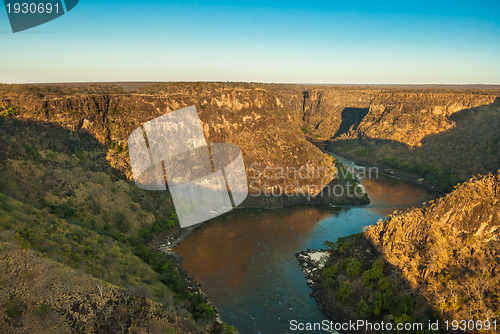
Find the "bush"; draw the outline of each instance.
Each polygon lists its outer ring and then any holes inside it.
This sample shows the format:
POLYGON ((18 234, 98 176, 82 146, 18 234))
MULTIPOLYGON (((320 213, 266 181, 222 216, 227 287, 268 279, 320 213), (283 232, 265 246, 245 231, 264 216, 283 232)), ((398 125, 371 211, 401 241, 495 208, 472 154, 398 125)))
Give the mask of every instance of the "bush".
POLYGON ((159 219, 161 220, 157 220, 152 224, 151 231, 153 233, 158 233, 170 230, 172 228, 176 225, 175 224, 174 220, 170 219, 159 219))
POLYGON ((335 279, 337 277, 338 273, 339 270, 338 265, 334 264, 335 265, 327 266, 325 267, 322 272, 322 276, 325 278, 335 279))
POLYGON ((362 265, 360 261, 355 258, 350 258, 347 263, 346 266, 346 272, 349 276, 356 277, 360 276, 362 272, 362 265))
POLYGON ((5 312, 8 317, 12 319, 15 319, 22 315, 26 307, 23 303, 18 301, 16 297, 17 296, 11 295, 7 303, 6 307, 5 312))
POLYGON ((335 293, 335 297, 341 301, 344 302, 350 297, 353 291, 349 283, 347 282, 340 282, 339 287, 339 288, 335 293))
POLYGON ((324 277, 322 281, 322 284, 324 288, 329 289, 333 289, 335 285, 335 280, 332 278, 328 277, 324 277))
POLYGON ((54 311, 49 305, 45 304, 41 304, 34 312, 34 315, 37 316, 45 316, 53 311, 54 311))
POLYGON ((130 224, 127 220, 125 214, 121 212, 115 212, 113 216, 113 221, 114 219, 115 226, 119 231, 124 233, 129 231, 130 229, 130 224))
POLYGON ((362 319, 368 319, 371 315, 372 312, 369 305, 363 300, 360 300, 358 304, 357 305, 357 312, 362 319))
POLYGON ((365 286, 369 286, 372 282, 378 282, 383 276, 384 265, 383 260, 376 260, 378 261, 374 262, 371 269, 365 272, 363 280, 363 282, 365 286))

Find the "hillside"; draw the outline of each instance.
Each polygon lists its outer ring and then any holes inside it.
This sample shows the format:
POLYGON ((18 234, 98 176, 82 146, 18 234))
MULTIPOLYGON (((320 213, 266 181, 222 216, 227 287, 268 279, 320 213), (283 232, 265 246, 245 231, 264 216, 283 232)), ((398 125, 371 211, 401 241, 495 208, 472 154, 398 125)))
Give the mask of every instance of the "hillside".
POLYGON ((197 331, 197 326, 175 312, 152 300, 90 276, 79 270, 71 269, 54 261, 39 256, 36 252, 8 243, 0 243, 0 267, 2 271, 2 286, 0 293, 2 316, 0 320, 0 333, 40 333, 44 332, 61 333, 121 333, 125 332, 146 333, 185 333, 197 331))
MULTIPOLYGON (((458 186, 449 194, 422 207, 394 213, 362 233, 341 239, 334 243, 325 243, 330 247, 331 255, 325 266, 315 278, 314 294, 327 313, 334 319, 366 319, 374 321, 411 322, 421 322, 426 323, 430 320, 491 320, 499 320, 500 300, 499 272, 500 242, 500 173, 470 180, 458 186)), ((487 333, 499 333, 498 328, 487 333)), ((466 332, 481 332, 469 328, 466 332)))
MULTIPOLYGON (((280 186, 291 194, 301 191, 309 192, 307 186, 325 185, 332 181, 335 167, 332 159, 306 140, 301 130, 302 118, 302 108, 301 91, 293 86, 284 88, 271 85, 187 83, 147 85, 135 91, 124 91, 117 86, 105 85, 54 86, 50 85, 0 86, 0 107, 4 115, 39 122, 51 122, 73 132, 77 138, 80 133, 89 133, 101 144, 111 148, 107 158, 110 164, 130 179, 131 173, 127 148, 127 139, 131 132, 145 122, 171 111, 192 105, 197 107, 207 141, 212 143, 223 142, 236 144, 241 148, 246 165, 249 184, 252 180, 262 192, 270 186, 280 186), (263 178, 264 168, 294 168, 298 170, 302 166, 322 170, 321 176, 305 180, 287 174, 282 178, 263 178)), ((258 206, 280 206, 287 196, 280 200, 269 198, 256 201, 258 206)), ((317 194, 311 190, 311 195, 317 194)))
POLYGON ((454 92, 424 92, 382 93, 373 99, 363 117, 358 119, 355 124, 333 138, 328 149, 364 164, 379 166, 396 172, 401 176, 411 175, 421 179, 422 183, 435 189, 440 192, 449 192, 455 184, 468 180, 471 176, 481 173, 494 172, 500 165, 500 95, 498 91, 477 91, 467 93, 456 91, 454 92))
MULTIPOLYGON (((78 270, 82 278, 91 276, 121 289, 120 295, 110 298, 112 304, 121 305, 119 301, 127 296, 150 304, 154 301, 177 320, 173 321, 162 319, 158 323, 185 329, 190 332, 224 332, 224 326, 218 323, 214 309, 208 305, 206 299, 197 289, 190 286, 185 279, 186 274, 178 269, 178 259, 157 252, 157 244, 176 231, 177 218, 171 201, 166 194, 153 194, 138 188, 118 171, 110 166, 107 160, 108 149, 88 134, 77 134, 54 124, 0 117, 0 242, 11 244, 33 252, 13 252, 20 262, 24 256, 30 257, 34 252, 43 259, 42 276, 58 274, 50 270, 52 261, 59 262, 59 268, 78 270)), ((26 307, 27 316, 43 303, 43 298, 35 302, 37 293, 21 290, 13 284, 21 274, 17 269, 2 276, 1 293, 9 297, 0 299, 0 312, 9 319, 11 313, 15 319, 5 320, 12 332, 27 332, 31 325, 31 320, 24 321, 24 309, 11 312, 10 296, 26 307)), ((75 332, 86 332, 86 328, 92 328, 100 320, 93 318, 86 318, 82 315, 77 324, 62 324, 62 330, 68 326, 75 332)), ((65 300, 66 296, 78 293, 69 285, 54 291, 54 299, 65 300)), ((133 323, 121 323, 127 331, 132 329, 133 323)), ((91 307, 92 299, 88 299, 85 307, 91 307)), ((60 306, 59 316, 67 310, 60 306)), ((86 289, 80 298, 86 298, 86 289)), ((125 312, 130 305, 118 312, 125 312)))

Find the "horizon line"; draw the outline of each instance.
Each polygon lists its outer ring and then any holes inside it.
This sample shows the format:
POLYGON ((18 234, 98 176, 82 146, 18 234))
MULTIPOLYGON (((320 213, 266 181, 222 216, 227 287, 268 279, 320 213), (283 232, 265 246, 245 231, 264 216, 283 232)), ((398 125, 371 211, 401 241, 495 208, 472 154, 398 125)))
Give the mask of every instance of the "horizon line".
POLYGON ((330 86, 437 86, 435 87, 444 86, 486 86, 500 88, 500 83, 326 83, 304 82, 281 82, 259 81, 231 81, 211 80, 207 81, 199 80, 187 81, 183 80, 169 81, 139 80, 121 80, 117 81, 81 81, 37 82, 0 82, 0 84, 5 85, 69 85, 92 84, 125 84, 129 83, 142 84, 169 83, 211 83, 234 84, 247 84, 292 85, 307 85, 330 86))

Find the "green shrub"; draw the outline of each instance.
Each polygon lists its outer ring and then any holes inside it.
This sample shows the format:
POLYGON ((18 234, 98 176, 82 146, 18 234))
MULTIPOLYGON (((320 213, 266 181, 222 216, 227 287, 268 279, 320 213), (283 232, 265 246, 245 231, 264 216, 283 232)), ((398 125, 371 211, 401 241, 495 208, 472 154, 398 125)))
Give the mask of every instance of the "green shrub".
POLYGON ((42 316, 42 317, 54 311, 49 305, 45 304, 41 304, 34 312, 34 315, 37 316, 42 316))
POLYGON ((381 277, 383 278, 379 279, 378 284, 379 288, 383 291, 387 291, 391 289, 390 283, 386 277, 381 277))
POLYGON ((328 289, 332 289, 336 286, 335 285, 336 280, 330 277, 324 277, 322 281, 322 284, 324 288, 328 289))
POLYGON ((5 310, 6 315, 10 318, 13 319, 17 318, 22 315, 26 307, 23 303, 17 300, 16 296, 12 295, 11 295, 7 303, 5 310))
POLYGON ((119 231, 125 233, 129 231, 131 226, 130 227, 130 223, 127 221, 126 216, 124 213, 120 212, 115 212, 113 216, 113 218, 115 226, 118 230, 119 231))
POLYGON ((327 266, 325 267, 322 272, 322 276, 334 279, 337 277, 338 273, 339 270, 338 265, 334 264, 335 265, 327 266))
POLYGON ((338 290, 335 293, 335 297, 341 301, 344 302, 350 297, 353 291, 349 283, 347 282, 341 282, 340 281, 338 290))
POLYGON ((370 308, 370 307, 364 300, 360 300, 357 305, 357 312, 362 319, 368 319, 372 313, 372 311, 370 308))
POLYGON ((384 265, 383 260, 378 259, 380 260, 375 261, 373 264, 371 269, 366 271, 363 278, 363 282, 365 286, 369 286, 372 282, 378 282, 383 276, 384 265))
POLYGON ((349 258, 346 265, 346 272, 349 276, 356 277, 360 276, 362 272, 362 265, 360 261, 355 258, 349 258))

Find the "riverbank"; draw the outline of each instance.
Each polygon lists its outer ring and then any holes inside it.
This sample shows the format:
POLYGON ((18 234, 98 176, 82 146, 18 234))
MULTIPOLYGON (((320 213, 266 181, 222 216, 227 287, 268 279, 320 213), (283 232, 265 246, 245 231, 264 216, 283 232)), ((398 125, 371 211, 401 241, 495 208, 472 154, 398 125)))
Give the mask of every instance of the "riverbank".
POLYGON ((329 319, 336 322, 346 322, 353 318, 351 312, 328 293, 328 291, 323 286, 321 274, 330 255, 329 251, 322 249, 309 249, 295 254, 300 267, 304 274, 304 276, 307 280, 307 285, 312 289, 310 296, 314 298, 317 303, 318 307, 326 316, 329 319))
MULTIPOLYGON (((183 267, 183 259, 181 255, 173 251, 172 249, 181 243, 192 233, 202 225, 200 224, 196 225, 183 228, 176 228, 170 235, 166 237, 162 243, 157 246, 158 251, 165 255, 166 258, 171 261, 174 266, 178 270, 180 275, 187 285, 187 288, 191 293, 201 295, 203 302, 213 309, 215 314, 215 319, 219 326, 225 325, 226 326, 220 317, 220 313, 215 305, 210 301, 208 297, 203 291, 200 284, 196 280, 193 275, 189 274, 183 267)), ((237 334, 237 330, 233 330, 231 333, 237 334)))
POLYGON ((382 175, 396 179, 400 181, 407 182, 423 188, 436 196, 441 196, 445 194, 434 186, 421 177, 386 167, 376 163, 368 159, 363 159, 344 151, 340 156, 333 150, 331 141, 325 139, 307 138, 310 142, 320 149, 323 153, 330 154, 343 158, 347 160, 351 160, 354 164, 361 166, 369 170, 371 168, 377 168, 378 172, 382 175))

